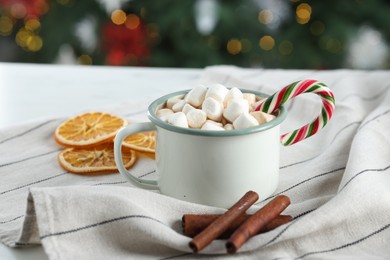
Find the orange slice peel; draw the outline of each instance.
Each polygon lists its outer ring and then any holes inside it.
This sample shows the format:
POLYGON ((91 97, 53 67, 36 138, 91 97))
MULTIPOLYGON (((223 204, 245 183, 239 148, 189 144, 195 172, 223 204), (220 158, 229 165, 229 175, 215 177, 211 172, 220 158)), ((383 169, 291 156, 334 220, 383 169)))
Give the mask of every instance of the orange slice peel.
POLYGON ((122 145, 127 148, 142 152, 155 153, 155 131, 152 131, 148 132, 143 132, 131 135, 125 138, 123 143, 122 145))
POLYGON ((56 142, 64 146, 76 148, 83 148, 90 147, 107 142, 114 139, 115 136, 119 129, 127 124, 126 120, 112 114, 100 112, 91 112, 78 115, 65 121, 56 128, 54 135, 56 142))
MULTIPOLYGON (((61 167, 70 172, 73 173, 88 175, 96 174, 111 173, 116 173, 118 170, 115 161, 114 156, 113 143, 111 142, 88 148, 68 148, 61 151, 58 156, 58 161, 61 167)), ((137 157, 135 151, 127 149, 122 149, 122 157, 125 168, 129 169, 134 165, 137 160, 137 157)))

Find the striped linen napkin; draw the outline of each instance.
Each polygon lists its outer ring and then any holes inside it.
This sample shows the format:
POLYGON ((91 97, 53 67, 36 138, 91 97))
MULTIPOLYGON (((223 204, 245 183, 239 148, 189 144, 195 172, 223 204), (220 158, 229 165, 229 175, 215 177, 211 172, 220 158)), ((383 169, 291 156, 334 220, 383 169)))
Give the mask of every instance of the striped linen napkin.
MULTIPOLYGON (((254 237, 245 244, 234 257, 248 259, 384 259, 390 258, 390 172, 390 71, 354 71, 346 70, 324 71, 244 69, 228 66, 206 67, 200 81, 206 83, 222 83, 229 87, 237 87, 256 90, 269 94, 296 80, 311 78, 324 82, 333 90, 336 98, 336 107, 334 116, 329 124, 315 136, 289 147, 281 147, 280 183, 275 194, 250 209, 250 214, 279 194, 285 194, 291 198, 292 203, 284 213, 294 216, 293 221, 274 230, 254 237)), ((54 129, 63 119, 55 118, 28 123, 0 131, 0 241, 11 247, 42 245, 49 259, 138 259, 142 258, 161 259, 189 259, 205 257, 209 259, 228 258, 225 252, 223 239, 215 241, 199 255, 192 255, 188 245, 190 239, 182 235, 180 219, 184 213, 222 213, 223 209, 194 204, 178 200, 162 195, 157 191, 148 191, 133 187, 118 174, 98 176, 80 176, 71 174, 61 169, 55 159, 60 149, 52 139, 54 129)), ((287 131, 305 124, 317 114, 320 108, 318 97, 308 94, 299 96, 286 105, 289 111, 288 117, 282 125, 282 131, 287 131)), ((146 120, 147 102, 136 104, 124 104, 109 111, 133 121, 146 120)), ((132 170, 133 175, 156 179, 154 162, 145 159, 138 162, 132 170)))

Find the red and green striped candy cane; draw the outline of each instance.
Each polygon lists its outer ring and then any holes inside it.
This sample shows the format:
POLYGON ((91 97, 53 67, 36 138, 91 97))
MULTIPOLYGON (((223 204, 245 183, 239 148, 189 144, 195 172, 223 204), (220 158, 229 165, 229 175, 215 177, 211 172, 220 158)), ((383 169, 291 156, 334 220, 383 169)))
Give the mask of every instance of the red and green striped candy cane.
POLYGON ((296 143, 315 134, 328 123, 333 114, 335 103, 334 96, 332 92, 325 84, 312 79, 308 79, 306 80, 298 81, 288 85, 264 100, 265 101, 255 108, 255 111, 261 111, 267 113, 272 113, 282 105, 298 95, 305 93, 313 93, 319 95, 321 98, 322 104, 322 108, 319 116, 310 123, 302 127, 281 135, 281 143, 286 146, 296 143))

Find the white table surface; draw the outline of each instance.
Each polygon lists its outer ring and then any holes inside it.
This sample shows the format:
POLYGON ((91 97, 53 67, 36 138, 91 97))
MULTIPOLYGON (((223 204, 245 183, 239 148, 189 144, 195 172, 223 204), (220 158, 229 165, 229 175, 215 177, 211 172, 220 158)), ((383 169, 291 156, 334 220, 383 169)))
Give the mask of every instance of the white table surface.
MULTIPOLYGON (((128 101, 132 101, 156 98, 164 94, 183 89, 189 89, 194 82, 200 77, 201 69, 136 68, 127 67, 83 66, 23 64, 7 63, 0 63, 0 129, 43 117, 64 116, 76 113, 85 110, 102 107, 128 101)), ((37 247, 25 249, 12 249, 0 243, 0 259, 19 260, 25 259, 34 260, 42 260, 47 259, 42 247, 37 247)))

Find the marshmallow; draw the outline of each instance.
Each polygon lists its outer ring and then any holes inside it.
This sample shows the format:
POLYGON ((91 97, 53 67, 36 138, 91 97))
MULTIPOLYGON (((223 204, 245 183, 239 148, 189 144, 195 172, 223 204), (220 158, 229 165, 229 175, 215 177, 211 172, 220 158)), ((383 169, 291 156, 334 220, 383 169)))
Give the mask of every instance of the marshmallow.
POLYGON ((198 109, 192 109, 186 114, 187 118, 188 124, 191 128, 201 128, 204 123, 205 123, 207 118, 207 114, 202 110, 198 109))
POLYGON ((175 112, 179 112, 182 111, 183 108, 185 104, 186 104, 188 103, 184 100, 181 100, 179 101, 175 104, 172 106, 172 110, 175 112))
POLYGON ((203 85, 199 85, 192 89, 191 89, 185 97, 185 100, 191 105, 195 107, 199 107, 203 102, 204 101, 207 90, 207 88, 203 85))
POLYGON ((176 97, 169 98, 166 103, 166 108, 172 109, 172 108, 175 104, 181 100, 183 100, 178 96, 174 96, 176 97))
POLYGON ((196 109, 194 107, 187 103, 183 106, 182 111, 183 112, 186 114, 191 110, 196 109))
POLYGON ((178 112, 173 114, 168 118, 168 123, 172 124, 173 125, 181 127, 188 128, 188 123, 186 115, 182 112, 178 112))
POLYGON ((221 84, 213 84, 207 91, 205 97, 207 99, 209 97, 213 98, 218 101, 222 103, 224 102, 225 97, 229 90, 224 86, 221 84))
POLYGON ((249 112, 249 105, 247 101, 248 100, 240 99, 233 99, 225 110, 224 109, 223 115, 229 122, 233 122, 240 114, 249 112))
POLYGON ((206 130, 221 131, 222 129, 222 131, 226 130, 224 128, 213 123, 208 121, 206 121, 203 125, 201 129, 202 130, 206 130))
POLYGON ((247 100, 250 106, 255 103, 256 103, 256 95, 252 93, 243 93, 243 99, 247 100))
POLYGON ((159 117, 168 115, 173 114, 173 111, 171 109, 163 108, 164 109, 160 109, 156 111, 156 116, 159 117))
POLYGON ((228 107, 229 103, 234 99, 241 99, 243 98, 243 94, 242 94, 241 90, 235 87, 233 87, 228 91, 226 95, 223 104, 224 102, 224 107, 228 107))
POLYGON ((232 124, 228 123, 229 124, 226 124, 223 126, 225 130, 234 130, 234 128, 232 124))
POLYGON ((223 127, 223 124, 221 122, 217 122, 212 120, 206 120, 206 122, 209 122, 218 126, 223 127))
POLYGON ((253 127, 259 125, 259 124, 255 117, 248 113, 243 113, 240 115, 234 120, 233 125, 235 129, 240 129, 244 128, 253 127))
POLYGON ((221 102, 219 102, 213 98, 211 97, 209 97, 205 99, 202 105, 202 110, 206 113, 208 118, 215 121, 220 121, 222 118, 223 110, 223 106, 221 102))
POLYGON ((274 115, 268 114, 261 111, 255 111, 250 113, 258 122, 259 124, 263 124, 268 122, 274 119, 275 117, 274 115))
POLYGON ((170 115, 172 115, 174 113, 171 109, 163 108, 165 109, 160 109, 156 111, 156 116, 162 120, 162 121, 167 122, 170 115))
POLYGON ((241 90, 235 87, 229 90, 224 86, 220 84, 213 84, 210 88, 200 85, 192 89, 185 95, 176 96, 169 99, 163 104, 156 109, 156 116, 165 122, 179 127, 200 129, 205 130, 231 130, 251 127, 266 123, 274 119, 274 115, 265 113, 260 111, 252 111, 264 101, 264 97, 259 97, 252 93, 242 93, 241 90))

